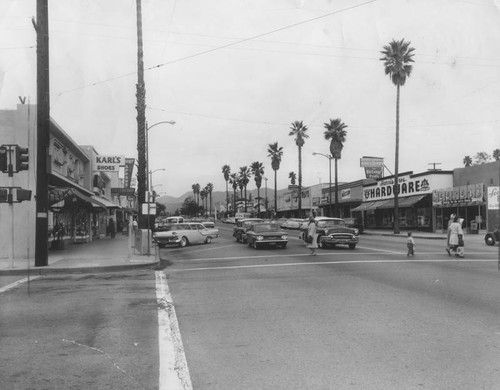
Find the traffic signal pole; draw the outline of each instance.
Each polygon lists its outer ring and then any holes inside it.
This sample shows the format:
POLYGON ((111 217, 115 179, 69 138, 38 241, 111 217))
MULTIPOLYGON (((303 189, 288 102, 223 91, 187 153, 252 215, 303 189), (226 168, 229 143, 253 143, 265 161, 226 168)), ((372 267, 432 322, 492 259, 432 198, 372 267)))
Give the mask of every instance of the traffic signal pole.
POLYGON ((47 169, 49 145, 50 120, 49 55, 48 14, 48 0, 37 0, 37 20, 32 22, 36 30, 37 40, 37 126, 36 149, 36 221, 35 244, 35 266, 48 266, 48 186, 47 169))

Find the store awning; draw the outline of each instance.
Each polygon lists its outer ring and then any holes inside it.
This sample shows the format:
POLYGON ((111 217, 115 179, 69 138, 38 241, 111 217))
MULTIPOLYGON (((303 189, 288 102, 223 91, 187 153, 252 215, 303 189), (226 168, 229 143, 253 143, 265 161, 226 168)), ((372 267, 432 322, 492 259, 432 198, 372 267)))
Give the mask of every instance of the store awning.
POLYGON ((351 209, 351 211, 364 211, 370 209, 370 207, 376 203, 377 202, 365 202, 355 208, 351 209))
POLYGON ((399 207, 409 207, 413 206, 424 198, 427 195, 416 195, 407 197, 401 199, 399 203, 399 207))
POLYGON ((79 202, 81 203, 85 203, 88 207, 105 209, 106 207, 103 203, 88 196, 84 194, 78 190, 74 188, 60 187, 54 187, 49 190, 49 208, 58 208, 69 207, 74 204, 79 202))
POLYGON ((122 207, 118 205, 107 199, 107 198, 95 195, 93 197, 92 195, 92 200, 102 203, 105 207, 109 209, 116 208, 120 208, 122 207))

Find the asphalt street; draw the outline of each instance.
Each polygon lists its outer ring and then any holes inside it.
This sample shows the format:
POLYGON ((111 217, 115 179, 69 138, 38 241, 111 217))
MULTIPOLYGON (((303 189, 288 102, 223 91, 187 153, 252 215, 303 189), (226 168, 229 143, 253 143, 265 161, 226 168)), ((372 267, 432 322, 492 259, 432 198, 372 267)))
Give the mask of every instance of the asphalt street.
POLYGON ((313 257, 291 230, 287 249, 256 249, 234 242, 231 225, 220 225, 222 236, 208 245, 160 249, 161 268, 72 275, 45 275, 17 287, 1 293, 0 340, 0 377, 8 389, 78 389, 82 388, 171 389, 162 378, 162 368, 171 356, 162 339, 162 312, 168 311, 168 327, 174 329, 175 374, 183 378, 184 388, 207 389, 496 389, 499 380, 500 344, 498 247, 488 247, 478 239, 466 241, 466 259, 449 258, 444 249, 444 241, 417 239, 416 256, 407 258, 404 238, 362 235, 360 244, 353 250, 346 248, 319 250, 313 257), (163 275, 167 293, 161 302, 158 297, 158 275, 163 275))

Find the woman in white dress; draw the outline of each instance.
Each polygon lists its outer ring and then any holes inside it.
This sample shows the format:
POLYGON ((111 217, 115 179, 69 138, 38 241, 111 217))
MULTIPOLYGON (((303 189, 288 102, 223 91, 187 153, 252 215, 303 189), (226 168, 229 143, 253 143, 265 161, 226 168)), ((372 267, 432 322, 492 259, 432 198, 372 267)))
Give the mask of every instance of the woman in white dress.
POLYGON ((463 231, 462 226, 457 215, 454 219, 449 228, 449 235, 450 233, 449 244, 450 248, 447 250, 449 255, 451 256, 451 252, 454 252, 455 256, 459 257, 463 257, 463 250, 459 251, 460 238, 463 242, 463 231))

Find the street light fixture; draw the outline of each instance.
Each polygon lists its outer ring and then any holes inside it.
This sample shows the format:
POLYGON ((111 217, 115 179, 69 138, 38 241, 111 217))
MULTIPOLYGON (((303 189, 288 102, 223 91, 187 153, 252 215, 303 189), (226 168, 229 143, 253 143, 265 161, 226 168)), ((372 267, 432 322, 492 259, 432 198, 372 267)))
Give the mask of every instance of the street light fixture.
MULTIPOLYGON (((311 154, 316 155, 320 155, 328 159, 329 161, 329 213, 331 218, 333 216, 332 209, 332 192, 331 173, 331 162, 333 158, 331 155, 327 155, 322 153, 314 152, 311 154)), ((336 198, 336 203, 337 201, 337 196, 336 198)), ((337 193, 337 189, 336 187, 336 191, 337 193)), ((337 209, 337 204, 336 207, 337 209)))
POLYGON ((145 134, 146 142, 146 173, 147 187, 146 185, 148 196, 147 202, 148 208, 147 222, 148 240, 148 245, 147 243, 148 251, 148 257, 150 254, 150 197, 152 173, 161 170, 166 170, 163 168, 152 171, 149 171, 149 138, 148 134, 150 129, 158 125, 163 124, 167 124, 174 125, 176 121, 161 121, 153 124, 150 127, 146 121, 146 129, 145 134))

